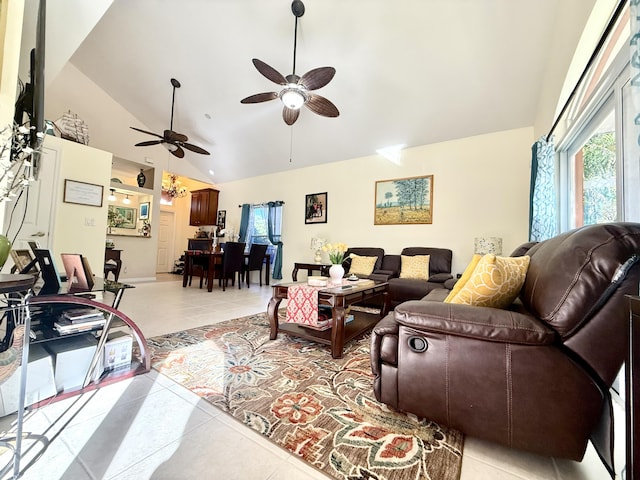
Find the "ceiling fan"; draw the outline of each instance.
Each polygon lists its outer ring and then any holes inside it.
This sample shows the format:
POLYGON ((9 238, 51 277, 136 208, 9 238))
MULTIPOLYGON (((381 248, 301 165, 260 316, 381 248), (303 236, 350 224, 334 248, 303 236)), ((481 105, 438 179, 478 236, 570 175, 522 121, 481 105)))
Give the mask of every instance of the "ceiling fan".
POLYGON ((186 135, 173 131, 173 121, 175 97, 175 89, 181 87, 180 82, 172 77, 171 82, 173 89, 170 128, 169 130, 164 130, 164 134, 160 135, 134 127, 129 127, 135 130, 159 138, 159 140, 153 140, 145 141, 135 144, 135 146, 148 146, 162 144, 175 156, 179 158, 183 158, 185 154, 183 148, 200 154, 209 155, 210 153, 202 148, 193 144, 187 143, 188 139, 186 135))
POLYGON ((294 0, 290 6, 295 17, 294 45, 293 58, 293 73, 285 77, 272 67, 258 59, 254 58, 252 61, 257 70, 266 78, 284 87, 280 92, 259 93, 242 99, 240 103, 247 104, 264 102, 278 98, 284 103, 283 118, 288 125, 293 125, 298 118, 300 112, 300 108, 304 105, 316 114, 328 117, 336 117, 340 115, 336 106, 326 98, 310 92, 328 84, 335 75, 335 67, 321 67, 311 70, 300 77, 295 72, 296 62, 297 32, 298 18, 304 14, 305 10, 303 2, 299 0, 294 0))

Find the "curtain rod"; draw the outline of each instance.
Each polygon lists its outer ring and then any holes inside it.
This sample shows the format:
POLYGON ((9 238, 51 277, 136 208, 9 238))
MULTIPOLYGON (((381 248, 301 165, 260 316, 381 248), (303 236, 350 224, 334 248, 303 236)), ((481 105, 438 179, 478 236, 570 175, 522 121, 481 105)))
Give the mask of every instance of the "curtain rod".
MULTIPOLYGON (((249 205, 255 207, 261 206, 265 206, 269 204, 270 203, 277 203, 283 205, 286 203, 283 201, 273 201, 271 202, 267 202, 251 204, 249 205)), ((242 208, 243 205, 242 204, 237 206, 240 208, 242 208)))
POLYGON ((620 0, 613 15, 608 23, 599 40, 581 75, 578 80, 566 101, 561 111, 552 126, 546 138, 547 143, 550 138, 574 97, 580 85, 586 76, 614 26, 627 3, 627 0, 620 0))

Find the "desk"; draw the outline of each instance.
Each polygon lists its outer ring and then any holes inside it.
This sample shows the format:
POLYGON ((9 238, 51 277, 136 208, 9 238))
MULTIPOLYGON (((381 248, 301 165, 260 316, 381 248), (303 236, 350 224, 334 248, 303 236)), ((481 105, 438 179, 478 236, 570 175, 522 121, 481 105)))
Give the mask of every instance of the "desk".
POLYGON ((313 271, 318 271, 324 276, 329 276, 329 269, 331 266, 331 264, 320 264, 310 263, 294 262, 294 268, 292 274, 292 279, 295 283, 297 280, 297 274, 299 269, 306 269, 309 277, 313 271))
MULTIPOLYGON (((207 256, 209 260, 207 272, 207 291, 211 293, 213 286, 215 264, 221 264, 223 255, 223 251, 216 249, 214 250, 184 250, 183 288, 187 286, 189 277, 189 273, 192 259, 196 257, 200 257, 207 256)), ((265 256, 266 267, 265 272, 265 282, 267 286, 269 285, 270 269, 270 254, 266 253, 265 256)), ((249 253, 245 253, 245 259, 249 258, 249 253)))

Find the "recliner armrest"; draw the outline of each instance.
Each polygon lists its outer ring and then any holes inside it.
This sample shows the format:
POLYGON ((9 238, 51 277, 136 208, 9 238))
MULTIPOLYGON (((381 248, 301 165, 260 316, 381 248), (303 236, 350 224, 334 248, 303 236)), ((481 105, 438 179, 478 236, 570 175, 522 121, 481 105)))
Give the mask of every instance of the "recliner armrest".
POLYGON ((390 270, 374 270, 367 278, 374 280, 385 282, 387 281, 395 275, 395 272, 394 272, 390 270))
POLYGON ((450 279, 454 278, 453 277, 450 273, 435 273, 437 274, 430 275, 428 279, 429 282, 439 283, 443 283, 450 279))
POLYGON ((427 332, 435 332, 489 341, 529 345, 545 345, 555 343, 559 338, 556 332, 532 316, 527 314, 487 307, 424 301, 409 301, 403 303, 395 308, 395 321, 401 325, 427 332))

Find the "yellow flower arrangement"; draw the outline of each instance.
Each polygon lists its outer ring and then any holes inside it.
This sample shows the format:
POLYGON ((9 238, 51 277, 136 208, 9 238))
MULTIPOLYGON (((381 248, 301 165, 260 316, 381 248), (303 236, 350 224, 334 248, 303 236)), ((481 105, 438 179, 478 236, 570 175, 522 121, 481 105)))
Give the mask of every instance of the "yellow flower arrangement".
POLYGON ((332 264, 341 264, 344 258, 344 254, 348 248, 345 243, 326 243, 322 248, 323 251, 328 253, 330 260, 332 264))

